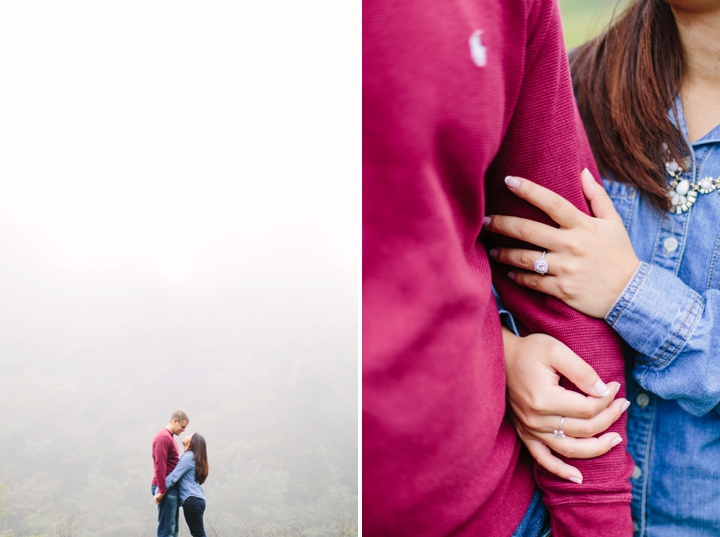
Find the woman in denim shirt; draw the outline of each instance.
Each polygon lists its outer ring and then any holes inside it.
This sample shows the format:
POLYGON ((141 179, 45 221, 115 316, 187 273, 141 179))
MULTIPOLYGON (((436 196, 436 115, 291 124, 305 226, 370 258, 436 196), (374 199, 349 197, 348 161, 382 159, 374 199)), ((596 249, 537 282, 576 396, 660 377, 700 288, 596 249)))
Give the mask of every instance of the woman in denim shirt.
POLYGON ((205 438, 196 432, 185 437, 182 441, 184 448, 184 452, 173 471, 166 478, 167 489, 177 483, 179 488, 180 502, 187 525, 192 537, 206 537, 203 518, 206 505, 204 492, 201 486, 207 478, 209 468, 208 464, 205 438))
MULTIPOLYGON (((605 33, 570 54, 578 105, 603 176, 604 192, 585 170, 582 184, 596 218, 586 217, 558 196, 521 178, 506 178, 507 187, 548 214, 561 229, 510 217, 492 216, 486 226, 490 231, 518 238, 545 250, 546 267, 535 265, 540 252, 527 249, 500 249, 490 252, 498 261, 517 267, 508 274, 518 283, 557 297, 588 315, 604 318, 628 344, 628 399, 636 404, 629 408, 628 449, 634 459, 632 508, 636 535, 652 537, 720 535, 720 324, 720 238, 720 130, 720 1, 638 0, 605 33)), ((561 417, 539 415, 522 426, 548 445, 563 439, 548 440, 561 417)), ((531 385, 524 390, 531 399, 531 385)))

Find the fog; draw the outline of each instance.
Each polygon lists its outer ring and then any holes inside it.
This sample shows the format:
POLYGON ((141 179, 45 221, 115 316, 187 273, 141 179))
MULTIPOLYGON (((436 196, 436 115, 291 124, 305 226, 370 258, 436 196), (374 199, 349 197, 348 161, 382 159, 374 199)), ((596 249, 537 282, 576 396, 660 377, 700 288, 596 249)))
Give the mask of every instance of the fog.
MULTIPOLYGON (((73 1, 5 4, 0 11, 0 246, 0 536, 154 536, 157 512, 150 493, 152 439, 178 408, 191 417, 187 432, 199 432, 207 439, 210 473, 205 486, 207 535, 240 535, 249 528, 284 531, 291 526, 307 535, 338 535, 357 520, 358 377, 359 156, 339 133, 360 123, 343 104, 348 88, 356 88, 359 58, 343 63, 338 47, 327 47, 327 36, 303 30, 301 22, 315 16, 302 6, 265 7, 227 2, 190 3, 148 2, 101 3, 73 1)), ((342 21, 350 18, 329 4, 316 7, 342 21)))

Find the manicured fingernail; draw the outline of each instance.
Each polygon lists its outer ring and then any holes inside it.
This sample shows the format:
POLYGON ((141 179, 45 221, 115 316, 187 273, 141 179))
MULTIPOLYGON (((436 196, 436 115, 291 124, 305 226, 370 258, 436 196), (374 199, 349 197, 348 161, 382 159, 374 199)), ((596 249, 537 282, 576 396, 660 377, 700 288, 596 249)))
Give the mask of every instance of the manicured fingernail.
POLYGON ((622 442, 622 438, 620 437, 616 437, 611 443, 611 447, 615 447, 617 445, 622 442))
POLYGON ((506 176, 504 180, 506 184, 509 188, 516 188, 520 185, 520 181, 518 178, 511 176, 506 176))
POLYGON ((615 394, 616 396, 618 392, 619 392, 621 385, 618 383, 615 389, 615 394))
POLYGON ((514 281, 516 278, 516 276, 514 272, 509 272, 508 275, 509 278, 514 281))
POLYGON ((602 380, 598 379, 598 381, 594 384, 593 389, 598 396, 605 396, 609 394, 610 392, 609 388, 607 386, 602 380))
POLYGON ((483 227, 485 227, 489 225, 491 221, 491 217, 489 216, 487 216, 483 218, 483 227))
POLYGON ((596 182, 591 172, 586 168, 584 168, 582 172, 581 172, 585 179, 594 183, 596 183, 596 182))
POLYGON ((581 484, 582 483, 582 479, 574 476, 570 477, 569 476, 568 480, 577 484, 581 484))
POLYGON ((489 253, 490 253, 491 257, 496 258, 498 257, 498 250, 496 249, 491 249, 489 253))
POLYGON ((629 402, 631 401, 627 401, 623 404, 622 408, 622 412, 625 412, 629 407, 631 403, 629 402))

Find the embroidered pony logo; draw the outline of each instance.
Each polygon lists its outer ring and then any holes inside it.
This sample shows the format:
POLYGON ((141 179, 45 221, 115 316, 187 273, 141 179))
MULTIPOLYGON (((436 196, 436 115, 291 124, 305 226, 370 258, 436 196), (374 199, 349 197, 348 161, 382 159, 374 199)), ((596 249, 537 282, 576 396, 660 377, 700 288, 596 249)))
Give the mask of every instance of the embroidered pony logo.
POLYGON ((472 59, 476 66, 481 67, 485 66, 487 62, 487 48, 482 43, 481 36, 483 32, 480 30, 476 30, 469 39, 470 50, 472 59))

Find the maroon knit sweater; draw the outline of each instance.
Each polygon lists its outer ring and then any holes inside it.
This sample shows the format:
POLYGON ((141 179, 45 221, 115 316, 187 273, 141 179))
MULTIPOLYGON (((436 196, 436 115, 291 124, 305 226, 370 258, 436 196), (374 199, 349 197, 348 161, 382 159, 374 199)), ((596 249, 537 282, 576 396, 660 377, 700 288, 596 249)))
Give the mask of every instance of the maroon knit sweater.
MULTIPOLYGON (((490 244, 509 243, 505 238, 480 236, 483 217, 488 214, 513 214, 550 222, 543 214, 510 193, 502 181, 506 175, 522 176, 553 189, 588 213, 579 178, 583 166, 599 178, 573 99, 557 4, 555 0, 364 0, 363 11, 363 530, 369 536, 511 535, 522 518, 535 487, 531 461, 505 415, 505 378, 501 328, 491 290, 491 268, 486 251, 490 244), (469 40, 478 29, 487 58, 472 58, 469 40)), ((632 536, 629 505, 632 462, 622 444, 601 458, 571 461, 584 475, 581 486, 537 470, 535 474, 551 512, 554 536, 632 536)), ((529 332, 543 332, 558 338, 591 364, 605 382, 624 380, 620 341, 602 320, 590 319, 554 299, 517 286, 506 277, 507 267, 493 267, 495 284, 505 304, 529 332)), ((625 417, 610 428, 625 437, 625 417)))
POLYGON ((179 452, 173 435, 167 428, 163 428, 155 436, 152 443, 153 473, 152 485, 157 485, 159 493, 166 494, 166 477, 173 471, 177 464, 179 459, 179 452))

